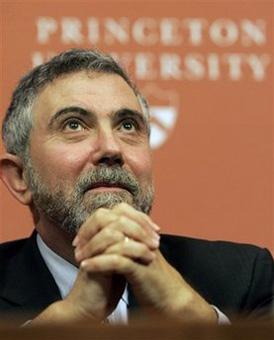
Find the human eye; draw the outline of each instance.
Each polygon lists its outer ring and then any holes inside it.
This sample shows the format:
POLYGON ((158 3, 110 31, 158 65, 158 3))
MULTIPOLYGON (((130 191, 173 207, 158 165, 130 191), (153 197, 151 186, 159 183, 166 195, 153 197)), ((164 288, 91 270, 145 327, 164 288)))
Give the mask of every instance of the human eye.
POLYGON ((120 127, 120 130, 127 132, 134 132, 138 130, 138 123, 134 120, 132 118, 128 119, 130 118, 126 119, 124 119, 120 124, 119 129, 120 127))
POLYGON ((63 125, 63 130, 68 132, 75 131, 82 131, 85 127, 84 128, 84 123, 78 119, 74 118, 70 118, 65 121, 63 125))

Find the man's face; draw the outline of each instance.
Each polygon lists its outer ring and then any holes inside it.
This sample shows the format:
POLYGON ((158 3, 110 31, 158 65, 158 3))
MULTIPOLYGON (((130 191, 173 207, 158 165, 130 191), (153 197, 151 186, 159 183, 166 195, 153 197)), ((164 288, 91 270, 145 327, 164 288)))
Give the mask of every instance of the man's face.
POLYGON ((39 214, 40 222, 46 221, 54 224, 70 232, 75 232, 92 212, 102 206, 110 208, 118 203, 125 202, 146 213, 150 211, 153 198, 153 190, 151 174, 151 156, 148 135, 148 124, 137 99, 133 91, 125 81, 118 75, 81 72, 58 78, 39 93, 33 108, 34 121, 30 139, 30 160, 27 166, 27 177, 29 181, 35 207, 39 214))

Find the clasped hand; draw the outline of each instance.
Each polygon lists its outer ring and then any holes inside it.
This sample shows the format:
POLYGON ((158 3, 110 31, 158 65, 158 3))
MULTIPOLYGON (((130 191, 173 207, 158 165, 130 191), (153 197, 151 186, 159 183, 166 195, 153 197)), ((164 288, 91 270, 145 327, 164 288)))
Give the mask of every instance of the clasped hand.
POLYGON ((112 209, 99 208, 82 226, 73 242, 75 249, 75 259, 80 265, 80 272, 73 288, 67 299, 73 304, 78 303, 83 316, 104 319, 114 310, 124 290, 126 282, 130 283, 134 294, 142 308, 157 311, 173 317, 177 317, 186 320, 199 320, 212 321, 216 320, 216 314, 203 298, 192 289, 175 269, 164 259, 159 250, 159 243, 160 239, 159 232, 160 228, 147 216, 125 203, 121 203, 112 209))

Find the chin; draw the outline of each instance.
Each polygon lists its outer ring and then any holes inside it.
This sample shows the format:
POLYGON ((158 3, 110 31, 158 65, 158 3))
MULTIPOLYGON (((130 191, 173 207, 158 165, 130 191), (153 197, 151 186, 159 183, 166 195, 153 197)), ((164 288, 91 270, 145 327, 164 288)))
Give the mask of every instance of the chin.
POLYGON ((126 203, 130 205, 133 205, 133 198, 131 193, 130 193, 126 190, 120 190, 118 191, 94 193, 93 193, 86 198, 86 202, 85 203, 87 210, 91 213, 101 207, 110 209, 120 203, 126 203))

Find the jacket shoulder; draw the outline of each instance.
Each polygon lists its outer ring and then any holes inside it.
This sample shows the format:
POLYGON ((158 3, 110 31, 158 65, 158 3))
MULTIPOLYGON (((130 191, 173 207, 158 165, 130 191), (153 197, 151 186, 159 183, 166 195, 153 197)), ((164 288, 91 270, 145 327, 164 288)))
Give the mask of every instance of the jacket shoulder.
POLYGON ((207 301, 226 311, 232 310, 237 313, 257 310, 261 311, 268 308, 271 304, 273 297, 274 267, 272 256, 268 250, 254 245, 224 241, 218 241, 204 240, 186 237, 170 235, 163 235, 161 239, 161 249, 163 254, 171 265, 175 267, 183 276, 207 301))
POLYGON ((23 238, 25 239, 20 239, 12 241, 7 242, 0 244, 0 259, 1 263, 8 261, 14 256, 16 256, 22 249, 25 245, 28 240, 28 238, 23 238))
MULTIPOLYGON (((29 238, 25 238, 23 239, 19 239, 14 241, 10 241, 5 243, 0 244, 0 277, 3 278, 9 270, 10 266, 12 266, 14 259, 18 257, 24 248, 27 243, 28 239, 29 238)), ((0 279, 0 287, 4 284, 4 280, 0 279)))
POLYGON ((163 251, 167 251, 173 253, 175 252, 188 254, 191 250, 192 255, 197 254, 200 258, 205 252, 208 256, 217 254, 223 258, 227 258, 231 261, 240 257, 246 257, 250 260, 257 257, 259 254, 263 253, 272 260, 272 256, 268 250, 255 245, 244 243, 240 243, 228 241, 214 240, 210 240, 181 236, 165 234, 161 236, 161 244, 163 251))

